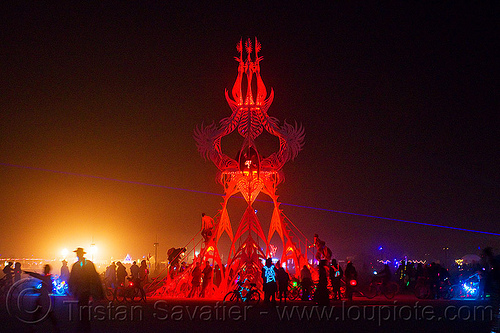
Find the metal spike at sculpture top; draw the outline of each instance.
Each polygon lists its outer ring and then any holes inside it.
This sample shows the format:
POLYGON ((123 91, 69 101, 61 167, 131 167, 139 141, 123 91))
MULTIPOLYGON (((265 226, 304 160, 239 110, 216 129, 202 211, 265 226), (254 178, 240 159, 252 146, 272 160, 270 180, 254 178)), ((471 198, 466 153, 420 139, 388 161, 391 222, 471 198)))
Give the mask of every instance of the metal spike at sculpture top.
MULTIPOLYGON (((270 254, 269 242, 276 231, 283 242, 282 262, 293 259, 297 268, 308 263, 291 238, 285 217, 280 209, 276 189, 283 179, 282 168, 287 161, 294 159, 302 148, 305 134, 302 126, 292 125, 285 122, 281 125, 277 119, 268 115, 268 110, 273 101, 274 95, 273 88, 268 97, 266 88, 260 74, 260 63, 263 59, 259 54, 262 45, 255 38, 255 46, 249 38, 244 44, 241 40, 237 45, 238 57, 234 57, 238 63, 238 74, 230 95, 226 88, 225 96, 232 112, 230 116, 223 119, 218 124, 202 125, 196 128, 194 134, 199 153, 206 159, 210 159, 219 169, 218 180, 223 185, 225 193, 223 197, 224 201, 218 215, 214 235, 206 245, 202 254, 203 260, 211 258, 220 263, 220 259, 217 250, 217 243, 223 232, 227 233, 232 242, 228 258, 228 268, 224 272, 244 275, 258 282, 262 260, 270 254), (274 209, 267 237, 265 236, 252 204, 261 191, 273 199, 274 209), (238 192, 242 194, 248 205, 234 237, 227 209, 228 199, 238 192), (279 139, 279 150, 264 159, 259 153, 254 140, 265 130, 279 139), (221 139, 236 130, 244 140, 236 160, 222 152, 221 139), (259 245, 259 238, 265 243, 265 254, 259 245), (256 87, 255 96, 252 88, 256 87), (256 240, 252 235, 256 234, 256 240), (256 83, 252 84, 255 78, 256 83)), ((234 277, 227 275, 226 280, 229 284, 234 277)))

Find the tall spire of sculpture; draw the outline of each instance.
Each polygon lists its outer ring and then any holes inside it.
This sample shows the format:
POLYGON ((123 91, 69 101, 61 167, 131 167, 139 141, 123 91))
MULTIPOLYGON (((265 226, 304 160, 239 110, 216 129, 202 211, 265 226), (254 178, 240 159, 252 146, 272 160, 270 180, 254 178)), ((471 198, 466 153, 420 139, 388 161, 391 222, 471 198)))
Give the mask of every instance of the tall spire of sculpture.
POLYGON ((212 160, 219 170, 218 180, 223 185, 225 193, 215 232, 217 242, 223 232, 227 232, 232 242, 228 264, 234 272, 244 270, 246 275, 259 269, 262 265, 259 260, 269 255, 269 242, 276 231, 283 242, 283 252, 282 259, 290 258, 296 261, 296 265, 303 264, 297 261, 304 259, 293 243, 286 227, 284 216, 279 208, 276 192, 277 185, 283 180, 282 167, 286 162, 295 158, 304 145, 304 130, 302 126, 292 125, 285 122, 281 125, 277 119, 268 115, 268 111, 274 99, 274 91, 272 87, 268 97, 266 87, 261 77, 260 63, 263 59, 259 54, 262 46, 256 38, 254 46, 250 38, 243 43, 241 39, 236 48, 239 56, 234 58, 238 63, 237 77, 230 94, 226 88, 225 96, 231 110, 231 115, 221 120, 218 124, 202 125, 196 128, 194 134, 199 153, 206 159, 212 160), (274 209, 267 239, 264 234, 259 220, 251 206, 261 191, 271 197, 274 204, 274 209), (227 201, 238 192, 242 194, 248 205, 234 237, 227 209, 227 201), (279 150, 264 158, 259 154, 255 140, 264 130, 279 139, 279 150), (222 151, 221 139, 237 130, 243 139, 237 159, 231 158, 222 151), (259 239, 264 242, 266 254, 260 247, 259 239), (255 92, 251 82, 256 79, 255 92), (241 244, 237 249, 237 240, 241 244), (242 86, 247 86, 244 93, 242 86), (242 55, 246 51, 246 58, 242 55))
POLYGON ((286 123, 280 126, 278 119, 268 116, 268 110, 274 100, 274 90, 267 96, 267 90, 260 74, 260 62, 264 58, 257 56, 262 47, 256 38, 255 43, 255 59, 251 59, 253 50, 251 41, 249 38, 245 43, 246 59, 243 58, 243 41, 239 42, 237 46, 239 57, 234 57, 238 63, 238 74, 230 95, 226 88, 225 96, 232 112, 230 116, 222 119, 218 125, 214 124, 206 126, 201 125, 195 129, 195 138, 199 152, 203 157, 211 159, 221 172, 230 171, 237 171, 239 163, 222 152, 221 145, 221 139, 237 129, 239 134, 245 138, 243 146, 254 146, 254 140, 265 130, 269 133, 279 138, 280 144, 279 150, 262 160, 262 170, 278 172, 286 162, 295 158, 303 146, 304 136, 303 127, 286 123), (254 102, 251 82, 255 75, 257 83, 256 99, 254 102), (246 79, 247 90, 244 96, 242 90, 242 82, 246 79))

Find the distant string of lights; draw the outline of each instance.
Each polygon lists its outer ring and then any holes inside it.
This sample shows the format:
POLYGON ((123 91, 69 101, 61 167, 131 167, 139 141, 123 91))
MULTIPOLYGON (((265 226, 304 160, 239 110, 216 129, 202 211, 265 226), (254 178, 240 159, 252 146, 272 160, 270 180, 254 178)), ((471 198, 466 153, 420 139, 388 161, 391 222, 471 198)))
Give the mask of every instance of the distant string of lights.
MULTIPOLYGON (((148 186, 166 189, 176 190, 210 195, 221 196, 222 194, 175 187, 128 180, 118 179, 108 177, 85 174, 54 170, 42 168, 4 163, 0 162, 0 165, 16 168, 48 172, 73 176, 111 181, 137 185, 148 186)), ((421 222, 399 219, 356 213, 341 211, 330 209, 307 206, 287 203, 281 203, 281 205, 293 207, 309 209, 334 213, 344 214, 369 218, 379 219, 400 222, 426 226, 431 227, 435 227, 468 232, 478 233, 496 236, 500 236, 500 233, 491 232, 469 229, 421 222)), ((272 203, 272 201, 258 199, 255 201, 272 203)))

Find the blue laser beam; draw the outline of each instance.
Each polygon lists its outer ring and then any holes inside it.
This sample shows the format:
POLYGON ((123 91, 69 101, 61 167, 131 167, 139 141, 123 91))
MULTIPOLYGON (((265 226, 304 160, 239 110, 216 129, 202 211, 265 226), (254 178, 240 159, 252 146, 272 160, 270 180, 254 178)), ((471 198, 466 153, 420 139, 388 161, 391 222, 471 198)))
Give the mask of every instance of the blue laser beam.
MULTIPOLYGON (((128 180, 118 179, 108 177, 61 171, 42 168, 4 163, 0 162, 1 165, 9 167, 55 173, 60 174, 89 178, 118 182, 137 185, 147 186, 195 193, 221 196, 222 194, 215 193, 195 190, 148 183, 128 180)), ((376 216, 372 215, 348 212, 330 209, 285 203, 281 203, 281 205, 300 208, 309 209, 334 213, 344 214, 369 218, 379 219, 419 225, 442 228, 461 231, 471 232, 496 236, 500 236, 500 233, 469 229, 442 225, 422 222, 376 216)), ((256 199, 256 201, 269 203, 273 203, 273 201, 256 199)))
POLYGON ((168 189, 183 191, 220 196, 221 194, 214 193, 182 188, 171 187, 163 185, 154 184, 136 181, 133 181, 93 175, 85 174, 54 170, 42 168, 27 166, 18 165, 5 163, 0 162, 0 165, 17 168, 47 172, 66 175, 88 178, 119 182, 123 183, 154 187, 168 189))
MULTIPOLYGON (((463 228, 434 224, 414 221, 399 219, 384 217, 375 216, 366 214, 355 213, 335 210, 322 208, 313 207, 293 204, 282 203, 282 205, 303 208, 316 210, 329 212, 336 213, 345 214, 370 218, 380 219, 400 222, 435 227, 445 228, 455 230, 471 232, 492 235, 496 236, 500 236, 500 233, 496 233, 484 231, 463 228)), ((269 202, 273 201, 266 201, 269 202)))

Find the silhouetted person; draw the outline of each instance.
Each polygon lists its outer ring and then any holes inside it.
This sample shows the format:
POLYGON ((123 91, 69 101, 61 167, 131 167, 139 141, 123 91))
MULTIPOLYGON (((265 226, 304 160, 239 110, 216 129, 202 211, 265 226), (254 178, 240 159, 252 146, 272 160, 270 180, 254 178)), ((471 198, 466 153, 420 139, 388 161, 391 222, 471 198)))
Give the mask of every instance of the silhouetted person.
POLYGON ((288 285, 290 280, 289 274, 286 271, 281 265, 278 269, 277 277, 278 283, 278 297, 280 301, 281 302, 283 298, 285 303, 286 302, 288 289, 288 285))
POLYGON ((221 270, 218 264, 215 264, 214 267, 214 282, 215 286, 219 287, 222 281, 222 275, 221 270))
POLYGON ((243 147, 238 153, 236 160, 240 161, 239 162, 240 171, 244 172, 247 175, 255 171, 259 172, 260 167, 259 156, 257 152, 254 147, 249 146, 247 147, 243 147))
POLYGON ((418 263, 417 266, 415 273, 415 279, 418 280, 420 278, 424 277, 424 269, 422 263, 418 263))
POLYGON ((115 288, 116 284, 116 279, 117 281, 116 274, 116 266, 115 262, 112 262, 106 269, 105 274, 105 278, 106 286, 109 288, 115 288))
POLYGON ((13 262, 8 262, 8 263, 3 269, 3 273, 5 274, 6 286, 8 286, 12 285, 13 279, 13 275, 14 271, 13 266, 13 262))
POLYGON ((332 286, 333 294, 333 299, 336 300, 341 300, 341 280, 343 276, 343 270, 339 263, 338 264, 336 259, 332 259, 332 263, 330 269, 330 278, 332 286))
POLYGON ((138 280, 139 278, 139 267, 136 262, 137 261, 133 261, 133 263, 130 268, 131 276, 131 277, 134 282, 138 280))
POLYGON ((148 269, 146 260, 142 260, 139 269, 139 278, 141 286, 143 286, 148 283, 149 275, 149 269, 148 269))
POLYGON ((407 263, 407 280, 404 286, 405 289, 412 288, 414 287, 415 281, 416 270, 415 265, 413 262, 409 261, 407 263))
POLYGON ((487 283, 489 284, 489 289, 491 297, 491 305, 493 309, 493 313, 494 317, 491 326, 491 332, 500 332, 500 256, 494 256, 492 249, 488 247, 483 250, 482 255, 483 258, 486 262, 487 267, 486 272, 487 283))
POLYGON ((304 301, 308 301, 313 283, 311 273, 307 265, 304 265, 301 271, 301 275, 302 295, 302 300, 304 301))
POLYGON ((174 278, 177 273, 179 272, 180 268, 180 262, 184 255, 187 250, 186 248, 170 248, 167 252, 168 259, 169 263, 169 273, 171 278, 174 278))
POLYGON ((210 284, 212 281, 213 274, 213 270, 208 261, 207 260, 204 268, 202 272, 203 276, 203 278, 202 289, 200 293, 200 297, 205 297, 206 293, 206 289, 210 284))
POLYGON ((63 281, 68 282, 70 274, 69 268, 65 259, 64 261, 63 259, 62 264, 60 271, 60 279, 63 281))
POLYGON ((408 286, 406 285, 409 280, 409 266, 410 268, 409 262, 405 259, 401 260, 400 264, 396 272, 396 275, 399 280, 399 285, 400 283, 401 287, 405 288, 408 286))
MULTIPOLYGON (((137 278, 132 278, 132 280, 137 288, 139 289, 142 300, 146 301, 146 294, 143 287, 147 282, 148 281, 149 269, 148 271, 146 260, 142 260, 141 262, 141 266, 140 267, 136 265, 137 269, 137 278)), ((132 270, 133 265, 130 269, 132 270)), ((135 272, 135 267, 134 270, 135 272)))
POLYGON ((314 300, 318 305, 327 306, 329 305, 329 300, 328 281, 326 269, 326 260, 321 260, 318 266, 319 274, 319 279, 314 296, 314 300))
POLYGON ((380 278, 381 281, 384 286, 388 284, 391 280, 392 278, 392 274, 391 272, 388 264, 384 264, 384 265, 383 269, 379 272, 377 272, 377 277, 380 278))
POLYGON ((52 281, 52 277, 50 273, 51 269, 50 265, 46 264, 43 270, 43 274, 37 274, 39 273, 25 271, 25 273, 41 281, 41 287, 39 290, 40 293, 36 301, 36 309, 34 313, 34 318, 33 322, 38 322, 43 315, 47 315, 53 326, 55 332, 59 332, 57 321, 51 306, 52 302, 49 294, 52 293, 53 288, 52 281), (43 311, 48 309, 48 315, 43 311))
POLYGON ((104 293, 101 281, 93 263, 85 258, 84 257, 85 252, 83 248, 77 248, 75 251, 78 258, 77 262, 73 264, 68 283, 69 288, 73 296, 75 296, 78 300, 79 311, 77 313, 81 313, 81 329, 84 331, 90 331, 89 304, 90 296, 94 299, 104 299, 104 293))
POLYGON ((116 271, 117 285, 122 286, 126 285, 125 284, 125 280, 128 275, 126 271, 126 268, 119 260, 116 264, 117 268, 116 271))
POLYGON ((13 272, 14 276, 14 282, 16 282, 20 280, 21 278, 22 271, 21 267, 21 263, 20 262, 16 262, 14 266, 13 272))
POLYGON ((428 269, 429 273, 429 281, 431 289, 431 292, 432 298, 437 299, 439 298, 439 290, 440 278, 439 274, 441 270, 441 265, 434 263, 436 262, 431 262, 428 269))
POLYGON ((202 272, 200 266, 200 262, 196 262, 195 266, 192 272, 191 273, 192 278, 191 283, 191 290, 188 296, 188 298, 190 298, 194 296, 199 288, 201 283, 202 272))
POLYGON ((479 290, 478 294, 479 294, 478 298, 483 300, 486 299, 486 286, 487 278, 486 280, 487 273, 481 269, 482 270, 477 271, 477 273, 479 280, 479 287, 478 285, 479 290))
POLYGON ((316 252, 315 257, 318 262, 324 259, 328 261, 330 261, 332 254, 331 250, 326 246, 326 243, 319 238, 318 234, 314 234, 314 240, 313 244, 308 247, 309 248, 315 247, 316 248, 316 252))
POLYGON ((352 300, 353 298, 353 294, 355 287, 357 284, 357 272, 352 262, 350 261, 349 261, 346 266, 345 273, 344 271, 346 282, 346 296, 348 300, 352 300))
POLYGON ((271 300, 274 305, 276 301, 275 295, 277 290, 277 272, 276 267, 272 263, 272 259, 267 257, 265 266, 263 266, 261 275, 263 280, 264 302, 265 304, 269 304, 271 300))
POLYGON ((204 242, 206 242, 212 237, 213 233, 214 224, 214 220, 209 216, 204 213, 201 214, 202 218, 202 229, 201 234, 204 239, 204 242))

